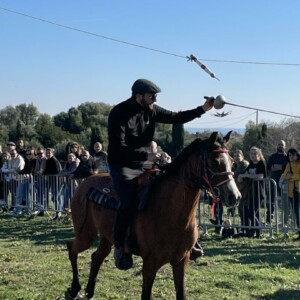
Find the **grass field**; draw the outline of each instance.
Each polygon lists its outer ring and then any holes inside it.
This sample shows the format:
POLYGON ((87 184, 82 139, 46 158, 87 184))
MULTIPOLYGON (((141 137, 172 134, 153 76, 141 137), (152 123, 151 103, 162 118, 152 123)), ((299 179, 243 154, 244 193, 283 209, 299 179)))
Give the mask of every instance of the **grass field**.
MULTIPOLYGON (((270 241, 267 237, 263 239, 222 239, 211 231, 210 235, 202 241, 206 256, 196 262, 191 262, 186 275, 186 286, 188 294, 188 299, 283 299, 300 299, 300 242, 292 239, 284 240, 281 235, 270 241)), ((69 287, 71 280, 71 269, 66 250, 66 242, 73 237, 72 225, 52 221, 46 217, 37 217, 31 220, 24 218, 13 218, 6 214, 0 214, 0 300, 20 300, 63 299, 64 291, 69 287)), ((139 257, 134 258, 135 263, 134 268, 126 272, 117 270, 113 264, 112 254, 110 254, 99 273, 94 299, 139 299, 141 291, 141 273, 142 261, 139 257)), ((153 290, 153 299, 175 299, 171 268, 165 265, 157 275, 153 290)), ((80 277, 83 286, 87 283, 90 259, 93 248, 80 255, 79 262, 80 277)))

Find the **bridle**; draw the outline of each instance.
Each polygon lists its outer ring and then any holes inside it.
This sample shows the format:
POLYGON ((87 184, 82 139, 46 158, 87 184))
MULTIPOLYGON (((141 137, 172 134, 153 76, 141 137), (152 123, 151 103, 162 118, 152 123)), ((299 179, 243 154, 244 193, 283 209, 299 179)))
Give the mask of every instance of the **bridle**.
MULTIPOLYGON (((212 195, 213 199, 212 207, 211 208, 212 216, 214 216, 214 211, 215 207, 221 200, 220 195, 221 197, 220 189, 219 187, 226 183, 231 181, 235 179, 231 176, 229 176, 224 180, 222 180, 213 186, 211 182, 214 176, 215 177, 227 175, 233 175, 233 171, 216 172, 212 171, 207 165, 207 152, 202 151, 201 155, 202 157, 202 162, 204 162, 202 171, 204 171, 199 174, 202 174, 201 179, 202 185, 204 185, 212 195)), ((211 152, 216 153, 222 154, 220 153, 228 154, 229 150, 225 148, 220 147, 216 149, 211 152)), ((237 206, 235 204, 233 207, 237 206)))
MULTIPOLYGON (((222 176, 227 175, 233 175, 233 172, 229 171, 221 172, 215 172, 211 170, 212 169, 207 166, 207 152, 202 159, 205 163, 203 172, 200 173, 202 174, 201 178, 204 183, 211 193, 214 199, 220 197, 220 191, 219 187, 224 184, 234 179, 229 177, 217 183, 212 186, 211 182, 214 177, 222 176)), ((212 151, 214 153, 221 153, 228 154, 229 150, 225 148, 220 147, 212 151)))
MULTIPOLYGON (((212 174, 211 179, 215 176, 231 175, 233 175, 233 172, 222 172, 216 173, 212 171, 212 170, 208 168, 207 170, 211 173, 209 174, 212 174)), ((232 179, 228 178, 224 180, 219 182, 218 183, 214 185, 214 187, 218 187, 232 180, 234 179, 232 179)))

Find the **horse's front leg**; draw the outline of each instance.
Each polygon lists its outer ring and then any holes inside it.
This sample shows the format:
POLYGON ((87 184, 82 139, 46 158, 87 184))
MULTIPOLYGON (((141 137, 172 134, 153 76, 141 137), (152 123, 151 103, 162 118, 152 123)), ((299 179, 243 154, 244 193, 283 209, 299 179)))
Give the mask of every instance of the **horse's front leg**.
POLYGON ((188 263, 189 259, 189 254, 186 254, 184 258, 178 262, 171 262, 172 267, 173 271, 173 277, 176 293, 176 299, 178 300, 182 300, 186 299, 185 285, 184 280, 186 267, 188 263))
POLYGON ((143 261, 143 272, 142 270, 143 278, 143 283, 141 299, 144 300, 150 300, 151 298, 153 284, 158 270, 159 269, 153 261, 148 259, 143 261))

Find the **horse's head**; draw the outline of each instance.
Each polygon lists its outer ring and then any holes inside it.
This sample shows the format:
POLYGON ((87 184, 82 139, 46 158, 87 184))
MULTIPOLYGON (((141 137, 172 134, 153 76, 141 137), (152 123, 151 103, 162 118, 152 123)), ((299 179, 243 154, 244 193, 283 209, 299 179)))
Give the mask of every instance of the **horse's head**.
POLYGON ((236 205, 241 197, 241 195, 234 180, 232 170, 233 161, 225 144, 228 142, 231 132, 230 132, 223 138, 219 136, 217 132, 214 132, 208 139, 204 140, 197 138, 178 155, 173 162, 167 165, 165 169, 165 176, 178 176, 190 186, 196 187, 196 189, 204 187, 211 191, 213 195, 218 197, 227 204, 230 202, 228 206, 232 206, 236 205))
POLYGON ((213 194, 218 197, 228 206, 233 206, 237 205, 240 198, 241 198, 241 194, 236 184, 234 179, 232 170, 233 160, 230 156, 226 145, 229 140, 231 134, 231 130, 223 139, 217 132, 212 133, 212 134, 207 141, 206 170, 206 175, 205 175, 209 189, 212 189, 213 194))

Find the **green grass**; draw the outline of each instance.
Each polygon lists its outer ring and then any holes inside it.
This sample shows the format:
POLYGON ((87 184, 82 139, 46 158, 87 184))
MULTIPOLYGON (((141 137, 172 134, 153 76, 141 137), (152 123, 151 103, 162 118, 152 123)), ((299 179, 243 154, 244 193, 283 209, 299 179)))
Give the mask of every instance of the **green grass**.
MULTIPOLYGON (((186 276, 186 286, 188 294, 188 299, 269 299, 300 299, 300 252, 299 241, 284 240, 279 236, 272 240, 266 239, 222 239, 211 232, 211 235, 201 241, 205 251, 205 257, 195 262, 190 263, 186 276)), ((52 221, 46 217, 37 217, 31 220, 24 218, 17 219, 2 213, 0 220, 0 300, 20 300, 63 299, 64 291, 69 287, 71 280, 71 269, 66 249, 66 241, 73 238, 73 230, 71 225, 52 221)), ((142 262, 140 258, 134 257, 135 264, 133 269, 125 272, 117 270, 113 264, 112 253, 101 268, 98 278, 94 299, 139 299, 141 292, 141 274, 142 262)), ((167 265, 162 268, 157 275, 153 289, 153 299, 175 299, 171 268, 167 265)), ((95 248, 80 254, 79 263, 80 279, 84 287, 87 281, 91 254, 95 248)))

